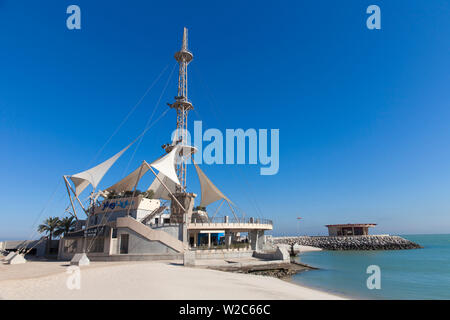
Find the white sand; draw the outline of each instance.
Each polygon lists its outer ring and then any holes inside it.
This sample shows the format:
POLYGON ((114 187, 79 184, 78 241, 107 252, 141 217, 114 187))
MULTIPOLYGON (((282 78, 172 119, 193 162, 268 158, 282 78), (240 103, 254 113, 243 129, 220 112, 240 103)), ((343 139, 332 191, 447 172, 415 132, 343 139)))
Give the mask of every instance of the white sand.
POLYGON ((22 265, 0 265, 0 299, 264 299, 340 299, 340 297, 304 287, 274 278, 254 275, 232 273, 196 268, 189 268, 181 266, 178 262, 94 262, 89 266, 81 268, 80 289, 68 289, 67 282, 70 276, 67 272, 68 266, 66 262, 44 262, 32 261, 22 265))

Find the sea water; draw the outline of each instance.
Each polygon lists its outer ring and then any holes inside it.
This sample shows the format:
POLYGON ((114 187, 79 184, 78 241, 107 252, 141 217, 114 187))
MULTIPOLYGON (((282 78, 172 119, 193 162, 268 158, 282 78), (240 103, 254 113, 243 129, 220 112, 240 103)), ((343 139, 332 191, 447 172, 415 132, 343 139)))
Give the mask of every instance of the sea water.
POLYGON ((320 289, 346 297, 364 299, 450 299, 450 235, 402 235, 402 237, 417 243, 425 248, 421 249, 374 251, 329 251, 307 252, 297 257, 298 261, 320 268, 319 270, 306 271, 293 276, 291 280, 296 283, 310 287, 320 289), (367 268, 372 265, 378 266, 380 270, 380 289, 368 289, 367 280, 373 273, 367 273, 367 268))

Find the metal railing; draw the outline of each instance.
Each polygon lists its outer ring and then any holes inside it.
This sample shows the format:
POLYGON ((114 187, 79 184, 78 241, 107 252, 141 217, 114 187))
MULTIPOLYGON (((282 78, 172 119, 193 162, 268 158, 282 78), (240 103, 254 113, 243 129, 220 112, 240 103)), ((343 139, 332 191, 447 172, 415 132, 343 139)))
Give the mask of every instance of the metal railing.
POLYGON ((224 217, 213 217, 215 218, 211 218, 207 221, 194 221, 190 223, 195 224, 219 224, 223 223, 236 224, 264 224, 273 225, 273 224, 272 220, 266 219, 255 218, 231 219, 227 219, 224 217))
POLYGON ((244 249, 242 250, 250 249, 251 245, 248 243, 243 242, 239 242, 237 243, 232 243, 232 244, 228 246, 225 244, 220 244, 216 245, 212 244, 208 247, 208 245, 206 244, 199 245, 194 247, 195 246, 190 246, 190 250, 194 250, 192 251, 199 250, 221 250, 240 249, 244 249))
POLYGON ((164 223, 163 222, 156 224, 154 223, 146 224, 150 227, 154 229, 166 227, 171 226, 180 226, 180 223, 164 223))

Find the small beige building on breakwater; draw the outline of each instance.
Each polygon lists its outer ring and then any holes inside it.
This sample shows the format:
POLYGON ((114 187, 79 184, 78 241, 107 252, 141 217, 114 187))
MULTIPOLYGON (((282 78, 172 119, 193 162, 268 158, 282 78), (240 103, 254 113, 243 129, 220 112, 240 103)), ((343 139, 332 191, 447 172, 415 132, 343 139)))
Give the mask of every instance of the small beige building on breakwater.
POLYGON ((367 223, 365 224, 338 224, 326 225, 327 229, 328 227, 329 236, 349 236, 368 235, 369 233, 368 229, 371 227, 375 227, 377 225, 373 223, 367 223))

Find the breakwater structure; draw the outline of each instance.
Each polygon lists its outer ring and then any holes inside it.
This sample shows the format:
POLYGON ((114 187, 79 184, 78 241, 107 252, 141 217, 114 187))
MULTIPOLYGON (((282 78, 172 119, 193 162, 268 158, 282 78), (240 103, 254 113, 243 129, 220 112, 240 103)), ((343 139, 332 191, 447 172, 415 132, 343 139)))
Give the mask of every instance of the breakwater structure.
POLYGON ((293 275, 302 272, 312 270, 317 270, 317 268, 311 266, 306 264, 294 261, 270 260, 265 261, 263 260, 252 262, 238 262, 227 260, 227 264, 209 266, 206 268, 210 269, 228 272, 252 274, 255 275, 261 275, 273 277, 283 279, 288 278, 293 275))
POLYGON ((384 235, 361 235, 359 236, 308 236, 286 237, 272 237, 269 241, 273 243, 273 245, 280 245, 282 244, 291 246, 293 248, 297 245, 310 246, 317 247, 326 250, 394 250, 413 249, 424 248, 418 244, 398 236, 384 235))

